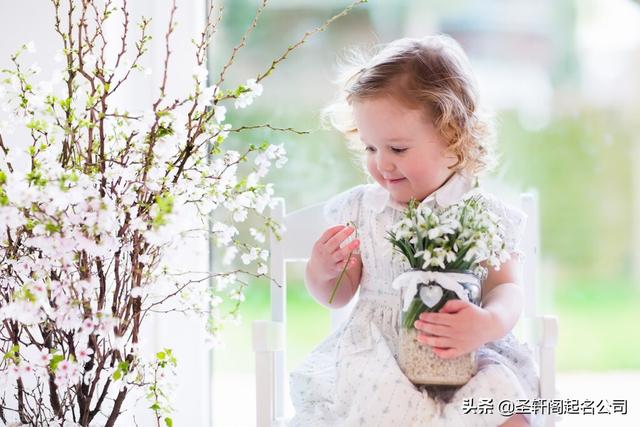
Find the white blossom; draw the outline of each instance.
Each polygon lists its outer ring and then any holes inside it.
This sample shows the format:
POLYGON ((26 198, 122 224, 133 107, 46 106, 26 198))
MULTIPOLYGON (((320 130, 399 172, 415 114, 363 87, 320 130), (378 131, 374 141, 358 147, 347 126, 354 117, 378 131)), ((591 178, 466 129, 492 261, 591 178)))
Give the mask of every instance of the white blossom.
POLYGON ((262 85, 256 82, 256 79, 248 79, 245 85, 246 91, 240 94, 235 101, 234 105, 236 109, 240 109, 245 108, 253 103, 255 97, 257 97, 261 95, 263 91, 262 85))

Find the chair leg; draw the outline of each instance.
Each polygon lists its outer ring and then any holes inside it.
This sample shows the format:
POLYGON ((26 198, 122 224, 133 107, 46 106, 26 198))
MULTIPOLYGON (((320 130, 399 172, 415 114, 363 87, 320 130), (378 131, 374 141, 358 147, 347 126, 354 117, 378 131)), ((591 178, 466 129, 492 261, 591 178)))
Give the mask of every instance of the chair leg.
POLYGON ((278 416, 276 412, 277 395, 276 391, 276 359, 278 354, 282 354, 284 347, 284 327, 282 323, 278 322, 262 320, 253 321, 253 347, 256 359, 256 427, 274 427, 274 423, 278 416))
MULTIPOLYGON (((556 348, 558 336, 558 320, 556 316, 545 315, 539 317, 540 334, 540 352, 539 356, 540 360, 540 398, 549 401, 554 399, 556 394, 556 348)), ((556 414, 549 414, 545 416, 545 427, 554 427, 556 424, 556 414)))

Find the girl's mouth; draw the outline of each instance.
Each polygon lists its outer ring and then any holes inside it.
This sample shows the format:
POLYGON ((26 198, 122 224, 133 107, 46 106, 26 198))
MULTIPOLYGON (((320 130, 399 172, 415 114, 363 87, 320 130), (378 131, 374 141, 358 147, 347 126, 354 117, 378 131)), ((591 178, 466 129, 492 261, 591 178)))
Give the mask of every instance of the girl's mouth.
POLYGON ((394 179, 388 180, 386 181, 390 184, 396 184, 400 183, 406 179, 404 178, 398 178, 400 179, 394 179))

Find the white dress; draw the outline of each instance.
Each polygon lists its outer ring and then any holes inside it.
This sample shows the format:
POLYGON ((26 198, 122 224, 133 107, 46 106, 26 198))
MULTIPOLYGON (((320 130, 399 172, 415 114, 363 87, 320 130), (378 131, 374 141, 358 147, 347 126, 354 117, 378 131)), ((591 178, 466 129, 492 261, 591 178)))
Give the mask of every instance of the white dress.
MULTIPOLYGON (((316 347, 290 375, 291 398, 296 412, 288 426, 382 426, 497 426, 506 421, 496 408, 501 399, 528 399, 540 396, 538 370, 529 346, 521 343, 510 333, 498 341, 488 343, 477 350, 478 371, 467 384, 459 387, 414 386, 401 371, 397 363, 400 300, 398 292, 390 287, 393 279, 403 271, 400 262, 391 258, 392 246, 385 237, 387 229, 401 217, 402 209, 389 196, 388 192, 378 184, 358 185, 334 197, 325 206, 325 216, 329 225, 344 224, 349 220, 356 222, 363 267, 358 301, 347 321, 316 347), (462 403, 467 398, 473 398, 476 405, 481 398, 494 398, 494 414, 463 414, 462 403)), ((487 194, 491 210, 499 215, 506 230, 508 250, 517 252, 526 217, 524 213, 507 205, 487 194)), ((431 205, 446 206, 458 200, 473 187, 474 179, 458 173, 453 175, 443 186, 423 201, 431 205)), ((530 425, 538 425, 543 420, 527 415, 530 425)))

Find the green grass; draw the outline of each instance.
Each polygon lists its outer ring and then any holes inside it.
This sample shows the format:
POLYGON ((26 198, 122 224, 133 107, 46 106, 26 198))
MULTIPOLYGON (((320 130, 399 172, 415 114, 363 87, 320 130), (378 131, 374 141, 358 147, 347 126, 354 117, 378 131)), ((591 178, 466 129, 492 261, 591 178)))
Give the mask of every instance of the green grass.
POLYGON ((640 324, 640 287, 628 281, 621 280, 608 282, 578 281, 559 286, 556 295, 556 310, 560 320, 558 351, 558 370, 591 370, 640 369, 640 341, 637 329, 640 324))
MULTIPOLYGON (((287 364, 290 370, 301 362, 305 356, 327 336, 330 329, 330 317, 329 310, 321 306, 309 295, 300 279, 294 279, 289 281, 287 293, 287 364)), ((250 288, 246 293, 246 299, 242 304, 240 311, 242 318, 241 326, 229 325, 223 333, 224 349, 216 351, 214 357, 216 369, 250 372, 254 370, 254 356, 251 346, 251 327, 253 320, 264 319, 270 319, 270 299, 268 283, 262 281, 251 284, 250 288)))
MULTIPOLYGON (((624 280, 616 281, 577 281, 558 284, 555 297, 555 313, 559 318, 560 327, 557 353, 558 371, 584 370, 601 371, 611 370, 640 369, 640 343, 636 329, 640 323, 640 287, 624 280)), ((291 274, 288 296, 287 362, 289 369, 295 367, 327 335, 330 328, 329 311, 313 300, 308 294, 300 278, 291 274)), ((251 324, 254 319, 270 319, 269 290, 266 282, 255 282, 247 292, 247 298, 241 308, 242 324, 238 326, 229 325, 223 336, 226 348, 215 353, 215 365, 218 370, 241 372, 252 372, 254 368, 254 358, 251 346, 251 324)))

